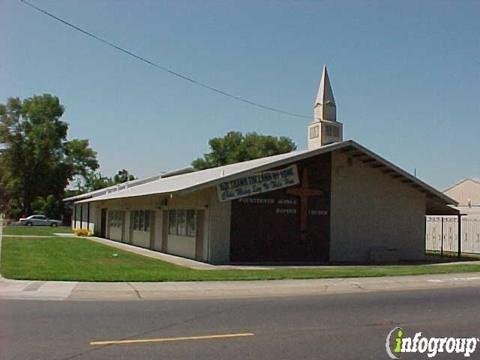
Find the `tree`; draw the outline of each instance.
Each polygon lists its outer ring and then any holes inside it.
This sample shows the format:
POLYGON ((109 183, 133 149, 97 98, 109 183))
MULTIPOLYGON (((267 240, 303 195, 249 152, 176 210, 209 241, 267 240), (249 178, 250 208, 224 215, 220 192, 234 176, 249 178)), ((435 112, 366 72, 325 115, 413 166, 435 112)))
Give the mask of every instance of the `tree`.
POLYGON ((84 177, 84 181, 83 185, 79 184, 78 187, 80 191, 78 192, 88 192, 96 190, 123 183, 128 181, 135 180, 135 176, 129 173, 129 171, 125 169, 121 169, 115 174, 113 178, 111 178, 104 176, 99 172, 90 172, 84 177))
POLYGON ((45 198, 41 197, 38 197, 34 199, 31 205, 32 209, 32 212, 38 214, 42 214, 50 218, 57 218, 59 213, 62 213, 63 204, 56 199, 54 195, 49 195, 45 198))
POLYGON ((135 176, 129 173, 129 171, 125 169, 121 169, 123 170, 119 170, 115 176, 114 175, 113 180, 114 184, 118 184, 123 183, 129 181, 135 180, 135 176))
POLYGON ((244 161, 285 153, 295 150, 297 145, 288 137, 278 137, 262 135, 255 133, 248 133, 244 135, 240 132, 236 132, 232 131, 227 133, 224 137, 213 138, 209 140, 209 145, 212 152, 205 154, 203 158, 198 158, 192 162, 192 166, 198 170, 210 168, 244 161))
POLYGON ((58 216, 61 208, 61 202, 66 186, 76 176, 85 176, 91 171, 95 171, 98 167, 96 152, 91 149, 87 140, 67 140, 68 124, 60 119, 65 111, 58 98, 49 94, 34 96, 23 101, 18 98, 8 98, 6 105, 0 104, 0 190, 3 200, 0 204, 10 215, 31 214, 34 205, 43 212, 46 207, 54 215, 58 216))
POLYGON ((78 189, 79 189, 78 193, 83 193, 97 190, 111 186, 113 184, 111 179, 107 177, 102 175, 100 172, 96 171, 97 172, 91 172, 82 180, 84 180, 83 184, 78 184, 78 189))

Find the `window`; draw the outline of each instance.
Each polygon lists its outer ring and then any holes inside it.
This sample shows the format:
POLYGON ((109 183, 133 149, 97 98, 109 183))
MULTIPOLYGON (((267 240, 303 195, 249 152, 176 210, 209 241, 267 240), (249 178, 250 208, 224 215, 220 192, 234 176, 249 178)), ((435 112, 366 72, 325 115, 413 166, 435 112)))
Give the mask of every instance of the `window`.
POLYGON ((145 231, 149 231, 150 229, 150 216, 151 212, 149 211, 144 211, 144 229, 145 231))
POLYGON ((325 128, 325 132, 326 136, 333 136, 333 127, 331 126, 326 126, 325 128))
POLYGON ((122 211, 109 211, 109 226, 112 227, 116 227, 118 228, 123 226, 123 222, 124 212, 122 211))
POLYGON ((133 211, 132 213, 131 211, 131 225, 132 229, 138 229, 138 213, 137 211, 133 211))
POLYGON ((196 214, 195 210, 187 210, 186 213, 186 222, 187 232, 187 236, 195 237, 196 235, 196 214))
POLYGON ((186 236, 186 211, 184 210, 177 210, 177 235, 182 236, 186 236))
POLYGON ((143 231, 147 232, 150 231, 150 217, 152 216, 152 212, 147 210, 136 210, 131 212, 131 226, 132 230, 139 231, 143 231))
POLYGON ((168 217, 169 222, 168 227, 168 233, 171 235, 185 236, 194 237, 196 236, 196 211, 192 209, 187 210, 183 209, 179 209, 175 210, 169 210, 168 217))
POLYGON ((325 127, 325 135, 331 137, 337 137, 337 139, 340 135, 340 131, 338 127, 336 126, 332 126, 330 125, 325 127))
POLYGON ((340 135, 340 130, 339 128, 335 126, 334 128, 333 126, 333 136, 335 137, 339 137, 340 135))
POLYGON ((177 231, 176 230, 177 223, 176 218, 176 210, 169 210, 169 220, 168 229, 168 233, 173 235, 174 233, 176 236, 177 231))
POLYGON ((144 211, 138 211, 138 220, 139 218, 138 224, 138 228, 135 230, 143 230, 144 226, 144 211))
POLYGON ((319 126, 315 126, 310 128, 310 139, 319 137, 319 126))

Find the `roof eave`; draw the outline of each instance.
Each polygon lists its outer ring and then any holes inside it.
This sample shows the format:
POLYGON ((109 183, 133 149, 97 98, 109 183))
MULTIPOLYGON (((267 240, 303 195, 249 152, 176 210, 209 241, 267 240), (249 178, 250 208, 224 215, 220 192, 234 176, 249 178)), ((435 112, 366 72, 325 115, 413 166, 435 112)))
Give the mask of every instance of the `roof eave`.
POLYGON ((432 187, 416 177, 403 170, 394 164, 378 155, 352 140, 350 140, 351 144, 356 148, 372 157, 378 161, 391 168, 398 173, 413 182, 424 188, 432 194, 444 201, 447 204, 454 205, 454 206, 458 205, 458 202, 441 192, 432 187))
MULTIPOLYGON (((447 205, 458 205, 458 202, 437 190, 385 159, 352 140, 348 140, 341 142, 335 143, 321 147, 315 150, 302 152, 296 155, 247 169, 198 184, 168 191, 153 193, 133 194, 135 195, 122 194, 128 196, 118 196, 103 198, 102 197, 82 200, 77 203, 85 203, 89 202, 113 200, 154 195, 181 194, 186 194, 210 187, 214 186, 230 179, 244 175, 269 169, 273 167, 281 166, 289 163, 325 153, 332 152, 345 148, 352 147, 361 152, 371 157, 376 161, 390 168, 395 172, 409 180, 409 182, 413 183, 422 188, 431 195, 447 205)), ((115 195, 122 195, 121 191, 115 195)))

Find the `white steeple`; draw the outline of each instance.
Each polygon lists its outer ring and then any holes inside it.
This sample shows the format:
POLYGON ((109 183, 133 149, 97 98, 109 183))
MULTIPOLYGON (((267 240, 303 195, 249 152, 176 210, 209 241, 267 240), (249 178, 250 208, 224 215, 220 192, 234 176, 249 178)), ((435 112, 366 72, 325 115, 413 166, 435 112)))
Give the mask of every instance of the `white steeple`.
POLYGON ((316 99, 314 105, 314 114, 316 119, 336 121, 336 106, 334 97, 329 78, 326 66, 324 65, 321 79, 319 88, 316 99))
POLYGON ((308 128, 308 150, 313 149, 335 142, 342 141, 343 137, 343 125, 339 122, 336 121, 336 105, 326 66, 324 66, 318 92, 314 104, 314 117, 313 121, 308 128))

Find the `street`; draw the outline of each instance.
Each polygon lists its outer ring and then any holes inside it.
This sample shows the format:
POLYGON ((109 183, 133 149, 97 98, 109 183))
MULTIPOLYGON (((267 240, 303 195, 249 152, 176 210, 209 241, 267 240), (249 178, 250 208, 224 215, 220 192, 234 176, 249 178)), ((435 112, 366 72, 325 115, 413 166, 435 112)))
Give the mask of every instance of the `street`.
MULTIPOLYGON (((390 330, 398 325, 411 335, 419 330, 426 336, 478 337, 480 333, 480 287, 474 285, 461 288, 342 294, 217 300, 213 299, 196 300, 126 301, 60 301, 0 300, 0 356, 1 360, 56 359, 247 359, 388 359, 385 349, 385 338, 390 330), (95 345, 90 342, 150 339, 141 343, 131 342, 121 344, 95 345)), ((425 354, 403 354, 401 358, 428 358, 425 354)), ((458 358, 462 355, 440 355, 435 358, 458 358)))

